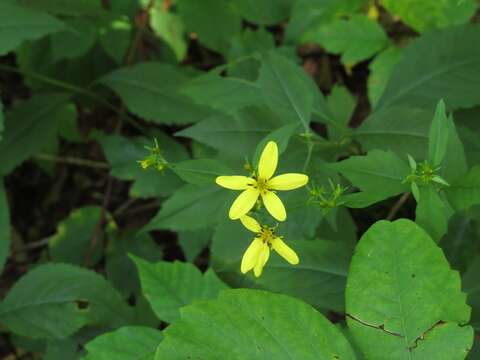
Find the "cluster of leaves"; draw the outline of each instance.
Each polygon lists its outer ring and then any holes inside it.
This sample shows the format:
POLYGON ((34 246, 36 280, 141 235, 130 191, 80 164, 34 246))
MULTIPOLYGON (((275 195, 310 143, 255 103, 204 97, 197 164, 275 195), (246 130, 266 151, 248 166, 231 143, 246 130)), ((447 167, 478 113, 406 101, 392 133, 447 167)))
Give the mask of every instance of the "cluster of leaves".
POLYGON ((476 0, 321 0, 101 0, 4 0, 0 4, 0 259, 5 281, 0 308, 0 323, 5 343, 12 352, 38 354, 46 360, 65 359, 450 359, 479 358, 474 331, 480 331, 480 124, 480 26, 473 21, 477 8, 476 0), (240 274, 240 260, 252 237, 239 223, 226 217, 235 194, 214 185, 217 175, 246 174, 257 165, 262 148, 273 139, 282 154, 280 172, 305 172, 310 178, 309 187, 283 195, 289 218, 277 228, 298 254, 301 263, 293 267, 273 255, 260 278, 240 274), (22 184, 31 182, 38 193, 23 192, 22 184), (400 210, 408 219, 393 220, 400 210), (48 178, 41 188, 38 178, 48 178))

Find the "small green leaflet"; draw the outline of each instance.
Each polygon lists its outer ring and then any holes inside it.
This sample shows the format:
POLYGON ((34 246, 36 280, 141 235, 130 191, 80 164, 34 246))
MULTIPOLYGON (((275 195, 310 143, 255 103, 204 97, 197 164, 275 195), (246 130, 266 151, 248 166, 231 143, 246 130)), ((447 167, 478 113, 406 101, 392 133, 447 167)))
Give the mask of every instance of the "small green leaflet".
POLYGON ((446 152, 447 148, 449 132, 449 127, 447 123, 448 121, 444 101, 440 100, 436 108, 435 113, 430 129, 429 136, 428 159, 431 166, 435 168, 441 164, 446 152))

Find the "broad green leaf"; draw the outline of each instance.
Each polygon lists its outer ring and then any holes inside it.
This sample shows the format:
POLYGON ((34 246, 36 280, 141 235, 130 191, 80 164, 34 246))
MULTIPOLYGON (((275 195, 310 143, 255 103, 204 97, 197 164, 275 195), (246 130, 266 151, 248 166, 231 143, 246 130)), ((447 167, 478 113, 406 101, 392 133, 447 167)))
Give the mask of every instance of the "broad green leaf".
POLYGON ((178 61, 182 61, 185 57, 187 53, 188 45, 185 32, 185 27, 182 20, 178 14, 175 14, 165 10, 162 3, 154 3, 156 4, 150 8, 150 25, 152 29, 159 38, 167 43, 173 50, 178 61))
POLYGON ((464 175, 456 179, 457 180, 450 184, 452 186, 445 188, 445 193, 451 205, 457 210, 465 210, 473 205, 480 204, 480 165, 478 165, 473 167, 464 175))
POLYGON ((480 33, 480 25, 466 25, 439 31, 426 33, 411 43, 404 51, 404 55, 400 61, 394 68, 392 74, 384 92, 377 105, 377 109, 393 106, 422 107, 432 109, 442 97, 450 109, 467 108, 480 103, 480 86, 476 79, 480 69, 480 47, 476 46, 480 33))
POLYGON ((332 165, 334 169, 338 171, 343 175, 356 187, 365 192, 382 195, 383 199, 408 191, 408 185, 402 182, 411 171, 405 161, 400 158, 394 153, 390 151, 372 150, 364 156, 354 156, 332 165))
POLYGON ((193 79, 181 87, 181 92, 191 98, 200 105, 209 106, 219 111, 229 114, 234 113, 243 108, 249 106, 262 105, 262 99, 260 90, 257 84, 240 78, 224 77, 220 76, 216 70, 193 79))
POLYGON ((409 154, 416 159, 424 159, 426 150, 428 145, 428 134, 432 119, 432 111, 428 110, 411 108, 407 106, 403 107, 394 107, 396 106, 376 111, 367 118, 355 131, 355 137, 362 145, 365 150, 380 149, 385 151, 390 150, 394 152, 403 159, 409 154))
POLYGON ((74 0, 17 0, 17 2, 28 7, 51 13, 55 15, 68 16, 76 17, 77 16, 81 16, 98 17, 104 15, 105 11, 102 6, 102 3, 96 0, 80 0, 82 1, 74 0))
POLYGON ((364 4, 369 0, 299 0, 295 2, 292 11, 292 15, 287 27, 285 37, 287 42, 292 43, 298 43, 305 42, 305 36, 307 39, 310 32, 316 32, 319 27, 336 19, 354 14, 364 4))
POLYGON ((428 160, 430 162, 431 166, 436 167, 440 165, 446 153, 449 135, 449 131, 448 120, 445 107, 445 103, 441 100, 437 105, 430 129, 429 133, 428 160))
POLYGON ((222 281, 218 279, 214 272, 210 270, 203 274, 193 265, 189 263, 182 263, 177 261, 172 263, 166 262, 151 263, 136 257, 131 256, 138 270, 143 293, 150 303, 158 318, 171 324, 180 317, 179 309, 184 306, 190 304, 195 301, 215 298, 220 290, 228 288, 222 281))
POLYGON ((246 19, 247 21, 262 25, 273 25, 278 23, 287 19, 290 14, 291 8, 295 0, 265 0, 261 1, 251 0, 234 0, 233 3, 242 17, 246 19))
POLYGON ((44 355, 43 360, 61 360, 66 359, 73 360, 77 360, 81 359, 81 355, 79 350, 79 346, 78 342, 74 339, 70 338, 64 339, 52 339, 47 341, 46 347, 46 351, 44 355))
POLYGON ((190 79, 185 73, 173 66, 161 63, 150 62, 135 65, 131 67, 118 69, 100 79, 99 82, 113 89, 122 99, 133 113, 155 123, 166 124, 184 124, 197 122, 212 114, 212 110, 196 104, 187 97, 181 94, 179 89, 190 79))
POLYGON ((370 58, 378 52, 389 45, 390 41, 387 35, 381 26, 375 21, 369 19, 364 15, 355 15, 348 19, 339 19, 320 27, 317 31, 309 34, 308 40, 320 44, 330 53, 341 55, 341 63, 351 65, 370 58))
MULTIPOLYGON (((143 170, 138 162, 150 154, 144 146, 152 146, 153 140, 142 137, 125 138, 119 135, 110 135, 108 136, 101 136, 99 139, 106 157, 111 167, 111 175, 122 180, 135 181, 130 189, 130 195, 134 197, 148 197, 167 196, 182 185, 182 181, 173 173, 168 169, 161 173, 155 169, 149 169, 143 170)), ((163 155, 167 161, 175 163, 175 162, 185 160, 188 156, 185 149, 179 144, 161 133, 154 133, 159 143, 163 155)))
POLYGON ((200 302, 181 310, 181 319, 176 322, 164 331, 164 339, 158 348, 155 359, 184 359, 190 356, 209 360, 230 359, 240 360, 261 359, 300 359, 305 360, 316 359, 340 359, 344 360, 355 359, 353 350, 338 328, 333 325, 321 314, 308 305, 296 299, 287 296, 255 290, 238 289, 223 291, 218 299, 200 302))
POLYGON ((177 190, 170 198, 163 202, 162 207, 156 215, 147 225, 145 230, 163 229, 167 229, 175 231, 184 231, 195 230, 205 228, 218 221, 219 218, 228 216, 228 210, 227 206, 230 207, 230 203, 227 189, 223 189, 216 185, 208 186, 201 186, 189 184, 177 190), (199 216, 199 214, 208 214, 208 216, 199 216))
POLYGON ((53 140, 57 132, 59 123, 66 117, 70 117, 72 113, 69 108, 68 100, 70 96, 63 94, 41 94, 34 96, 15 108, 7 114, 5 124, 5 131, 3 135, 3 139, 0 143, 0 153, 3 154, 0 160, 0 174, 8 174, 17 166, 25 160, 39 151, 48 143, 53 140))
POLYGON ((403 50, 400 48, 395 46, 391 46, 378 54, 369 65, 369 75, 367 83, 368 93, 368 97, 372 107, 376 107, 376 106, 386 87, 394 67, 403 57, 403 50))
POLYGON ((126 326, 112 332, 100 335, 86 344, 87 355, 82 360, 109 360, 113 359, 120 360, 153 360, 156 349, 163 338, 162 334, 159 330, 151 328, 139 326, 126 326))
POLYGON ((4 55, 10 51, 14 50, 22 43, 27 40, 33 40, 38 39, 46 35, 60 31, 65 28, 64 24, 59 20, 42 12, 13 4, 2 2, 0 5, 0 55, 4 55))
POLYGON ((462 279, 463 283, 463 289, 467 294, 467 299, 468 303, 473 309, 471 322, 477 331, 480 329, 480 288, 478 280, 478 274, 480 270, 480 257, 477 257, 472 263, 464 275, 462 279))
POLYGON ((346 299, 347 323, 355 341, 367 359, 384 359, 387 353, 389 359, 465 359, 473 341, 473 329, 469 326, 463 326, 470 320, 470 309, 466 302, 466 295, 462 293, 459 274, 451 269, 442 252, 425 232, 411 221, 402 219, 394 222, 381 221, 374 224, 362 237, 355 251, 352 261, 347 282, 346 299))
POLYGON ((278 128, 279 124, 278 118, 267 109, 254 107, 245 109, 234 115, 230 116, 224 115, 207 119, 177 133, 174 135, 188 137, 210 146, 224 153, 228 153, 242 158, 246 155, 250 155, 255 149, 260 141, 271 132, 278 128))
POLYGON ((265 103, 285 121, 301 123, 305 129, 308 129, 310 118, 313 108, 314 96, 311 90, 310 80, 304 71, 294 63, 284 57, 272 52, 264 55, 260 72, 260 76, 258 81, 265 103))
POLYGON ((327 125, 329 140, 340 140, 344 136, 348 135, 351 130, 347 128, 356 106, 356 100, 346 87, 335 85, 332 89, 330 95, 326 98, 328 106, 332 114, 332 120, 335 122, 337 126, 327 125))
POLYGON ((49 238, 49 252, 53 261, 58 262, 62 262, 80 266, 84 264, 87 258, 90 257, 90 264, 95 265, 100 259, 102 255, 103 245, 103 232, 97 235, 96 243, 94 248, 92 248, 92 238, 96 230, 97 225, 100 219, 101 209, 98 207, 90 206, 76 209, 66 219, 59 223, 56 233, 49 238))
POLYGON ((239 34, 232 39, 231 45, 227 55, 227 58, 229 65, 227 70, 229 75, 236 77, 243 78, 247 80, 254 81, 258 78, 260 66, 260 61, 254 54, 265 52, 275 48, 275 42, 272 34, 262 28, 255 31, 247 28, 240 34, 239 34), (249 56, 252 58, 247 58, 249 56))
POLYGON ((64 31, 54 33, 49 37, 51 46, 51 58, 52 62, 57 62, 64 59, 70 59, 79 57, 85 55, 94 45, 97 39, 96 32, 96 24, 88 19, 77 18, 75 19, 66 21, 66 27, 64 31))
POLYGON ((5 190, 4 183, 3 179, 0 179, 0 275, 3 271, 3 268, 10 251, 10 216, 9 205, 7 199, 7 195, 5 190))
POLYGON ((131 20, 123 16, 118 16, 116 17, 110 17, 104 20, 98 27, 98 39, 101 46, 110 57, 115 60, 117 64, 122 64, 125 60, 132 41, 133 30, 131 20))
POLYGON ((140 290, 139 276, 133 261, 129 258, 129 254, 137 256, 150 261, 160 261, 163 257, 163 251, 155 242, 153 238, 147 233, 141 233, 127 232, 122 234, 114 233, 110 233, 109 238, 108 247, 106 253, 106 260, 105 269, 107 278, 126 299, 133 294, 138 294, 140 290))
POLYGON ((131 319, 131 310, 109 283, 101 276, 91 271, 65 264, 46 264, 36 267, 18 280, 0 305, 0 322, 11 331, 17 334, 34 338, 65 338, 87 324, 114 328, 129 323, 131 319))
POLYGON ((232 5, 226 0, 204 0, 200 2, 197 0, 183 0, 178 2, 178 11, 185 25, 187 31, 197 33, 199 41, 207 47, 220 53, 224 53, 228 50, 232 37, 241 32, 241 18, 232 5))
POLYGON ((429 30, 467 23, 470 18, 474 15, 476 8, 476 4, 475 0, 446 0, 442 1, 432 0, 421 0, 423 1, 409 0, 400 1, 392 0, 380 0, 385 9, 393 15, 399 17, 403 22, 419 32, 423 32, 429 30))
POLYGON ((191 184, 204 185, 204 184, 208 185, 214 183, 217 176, 224 175, 232 175, 232 170, 217 160, 211 159, 192 159, 179 162, 171 166, 173 172, 174 172, 182 179, 186 182, 191 184))
POLYGON ((438 243, 443 235, 447 232, 449 219, 453 213, 453 211, 450 205, 442 195, 432 186, 420 187, 420 198, 417 204, 416 211, 416 223, 424 229, 431 236, 434 241, 438 243))
POLYGON ((451 114, 447 118, 445 126, 448 132, 448 138, 445 155, 441 167, 438 174, 448 182, 452 182, 461 176, 465 174, 468 170, 464 147, 462 142, 459 137, 451 114))
POLYGON ((212 231, 209 229, 203 229, 205 230, 190 231, 180 232, 178 235, 179 244, 182 249, 184 254, 187 261, 193 262, 196 258, 206 248, 210 242, 212 235, 212 231))

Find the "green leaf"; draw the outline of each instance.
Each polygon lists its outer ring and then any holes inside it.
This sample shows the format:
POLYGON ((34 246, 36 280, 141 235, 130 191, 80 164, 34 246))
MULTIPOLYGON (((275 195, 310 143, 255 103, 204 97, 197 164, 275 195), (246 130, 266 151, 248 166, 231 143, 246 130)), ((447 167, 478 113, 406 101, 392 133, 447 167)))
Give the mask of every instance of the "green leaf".
POLYGON ((1 141, 3 137, 2 134, 4 130, 4 119, 3 108, 3 104, 0 98, 0 141, 1 141))
POLYGON ((367 83, 368 93, 368 97, 372 107, 376 107, 379 100, 384 92, 393 70, 395 66, 403 57, 403 49, 395 46, 391 46, 378 54, 369 65, 369 74, 367 83))
POLYGON ((228 114, 235 113, 244 107, 258 105, 263 105, 259 87, 256 83, 250 82, 243 79, 228 77, 223 77, 218 74, 217 69, 213 71, 201 76, 195 78, 188 82, 182 87, 181 92, 194 100, 197 104, 209 106, 217 110, 228 114))
POLYGON ((232 170, 217 160, 211 159, 192 159, 176 163, 171 167, 174 172, 187 183, 201 185, 214 183, 217 176, 224 175, 232 175, 232 170))
POLYGON ((39 151, 47 144, 54 139, 57 132, 59 123, 66 117, 72 116, 68 102, 70 96, 63 94, 41 94, 34 96, 9 112, 6 117, 5 128, 3 139, 0 143, 0 153, 4 154, 0 159, 0 174, 8 174, 17 166, 25 160, 39 151))
POLYGON ((186 40, 185 27, 182 20, 178 14, 174 14, 165 10, 162 3, 156 3, 150 10, 150 26, 157 36, 159 38, 167 43, 171 47, 175 54, 178 61, 183 60, 187 54, 188 44, 186 40))
POLYGON ((301 123, 307 130, 310 121, 310 117, 313 109, 314 97, 311 88, 310 80, 302 69, 288 59, 273 52, 268 52, 263 58, 260 76, 258 81, 265 103, 283 119, 288 122, 296 122, 301 123))
POLYGON ((468 171, 464 148, 463 144, 458 135, 451 113, 447 118, 445 126, 448 132, 448 138, 445 155, 438 175, 439 175, 449 183, 454 181, 468 171))
POLYGON ((82 16, 97 17, 105 15, 106 12, 103 8, 101 3, 95 0, 80 0, 82 1, 74 0, 15 0, 25 6, 57 15, 66 16, 82 16))
POLYGON ((402 219, 394 222, 380 221, 374 224, 362 237, 353 256, 347 283, 346 298, 347 322, 354 339, 367 359, 383 359, 387 353, 390 359, 464 359, 473 343, 473 329, 469 326, 462 326, 470 320, 470 309, 465 302, 467 297, 462 293, 459 274, 451 269, 442 252, 425 232, 411 221, 402 219))
POLYGON ((179 309, 184 306, 190 304, 195 301, 215 298, 220 290, 228 288, 225 284, 217 278, 214 272, 210 270, 203 274, 193 265, 189 263, 182 263, 177 261, 172 263, 166 262, 158 262, 154 264, 133 256, 130 256, 138 268, 143 293, 150 303, 158 318, 171 324, 180 317, 179 309))
POLYGON ((209 229, 203 229, 205 230, 189 231, 181 232, 178 234, 179 244, 182 249, 184 254, 187 261, 193 262, 196 258, 209 244, 212 236, 212 231, 209 229))
POLYGON ((162 208, 150 222, 145 226, 145 231, 157 229, 167 229, 175 231, 184 231, 195 230, 205 228, 218 221, 219 217, 224 217, 228 215, 227 206, 229 207, 230 203, 226 201, 228 195, 227 190, 223 189, 216 185, 208 186, 201 186, 189 184, 177 190, 169 199, 162 204, 162 208), (208 214, 208 216, 199 216, 199 214, 208 214))
POLYGON ((429 30, 467 23, 469 19, 473 16, 476 10, 476 4, 475 0, 447 0, 443 1, 429 0, 416 1, 414 0, 405 0, 400 2, 395 0, 380 0, 385 9, 393 15, 399 17, 403 22, 419 32, 423 32, 429 30))
POLYGON ((183 0, 178 3, 178 10, 188 32, 193 32, 197 34, 199 39, 202 44, 211 49, 224 54, 228 50, 232 37, 241 32, 241 18, 229 1, 223 0, 204 0, 200 2, 196 0, 183 0))
POLYGON ((428 160, 433 167, 437 167, 441 164, 446 152, 447 148, 449 133, 448 121, 444 101, 440 100, 437 105, 432 123, 430 128, 429 135, 428 160))
POLYGON ((95 265, 100 259, 102 255, 103 245, 103 232, 99 234, 94 248, 91 247, 92 237, 96 230, 97 225, 100 219, 101 209, 98 207, 91 206, 75 209, 66 219, 59 223, 56 234, 49 238, 49 250, 52 260, 56 262, 62 262, 80 266, 84 264, 88 256, 90 256, 90 264, 95 265))
POLYGON ((259 2, 255 0, 236 0, 233 1, 235 8, 236 7, 243 18, 250 22, 262 25, 273 25, 278 23, 287 19, 290 14, 291 8, 295 0, 264 0, 259 2))
POLYGON ((48 340, 47 343, 46 351, 44 355, 43 360, 61 360, 65 359, 74 360, 81 360, 81 355, 79 350, 78 350, 80 346, 76 340, 71 338, 67 338, 65 339, 60 339, 48 340))
POLYGON ((111 58, 115 60, 117 64, 122 64, 125 59, 131 44, 133 32, 131 20, 123 16, 119 16, 117 17, 110 17, 104 20, 98 27, 98 35, 99 43, 103 49, 111 58))
POLYGON ((97 39, 95 23, 86 19, 79 18, 66 21, 66 29, 63 31, 54 33, 50 36, 51 56, 51 62, 58 62, 59 60, 76 58, 84 55, 93 47, 97 39))
POLYGON ((7 196, 4 185, 3 178, 0 181, 0 274, 2 273, 6 260, 9 255, 10 249, 10 216, 9 205, 7 200, 7 196))
POLYGON ((468 303, 472 308, 473 312, 471 321, 476 330, 480 329, 480 287, 478 281, 478 274, 480 270, 480 257, 477 257, 471 264, 464 275, 462 280, 463 282, 463 289, 467 294, 467 299, 468 303))
POLYGON ((428 145, 428 134, 432 119, 432 113, 430 110, 411 108, 407 106, 403 107, 398 107, 394 106, 376 111, 367 118, 354 132, 356 138, 362 145, 365 150, 380 149, 385 151, 390 150, 394 152, 403 159, 408 154, 417 159, 423 159, 428 145))
POLYGON ((194 104, 189 98, 181 94, 179 89, 189 80, 189 76, 177 68, 166 64, 151 62, 138 64, 127 68, 122 68, 114 71, 101 78, 99 82, 113 89, 123 99, 130 111, 150 121, 161 124, 185 124, 199 121, 213 114, 211 110, 202 106, 194 104))
POLYGON ((390 151, 372 150, 364 156, 354 156, 332 165, 334 169, 338 171, 343 175, 356 187, 365 192, 377 194, 385 199, 408 191, 408 185, 402 182, 410 172, 409 166, 400 158, 394 153, 390 151))
POLYGON ((381 26, 375 21, 369 19, 364 15, 357 14, 346 20, 342 19, 336 20, 319 28, 318 31, 309 34, 308 40, 318 43, 324 47, 330 53, 341 55, 341 62, 344 64, 352 65, 371 57, 384 48, 389 45, 390 41, 387 35, 381 26))
POLYGON ((433 240, 438 243, 443 235, 447 232, 449 218, 453 215, 453 211, 448 202, 437 191, 432 185, 427 187, 420 187, 420 198, 418 201, 416 211, 416 223, 429 233, 433 240))
POLYGON ((356 106, 356 100, 345 86, 334 85, 329 96, 327 98, 327 103, 332 115, 332 120, 336 123, 336 127, 331 124, 327 125, 329 140, 340 140, 344 136, 348 135, 350 131, 348 127, 349 121, 350 121, 356 106))
MULTIPOLYGON (((172 172, 168 169, 161 173, 154 169, 143 170, 138 162, 149 154, 145 146, 152 146, 152 139, 141 137, 128 138, 117 135, 110 135, 108 136, 100 136, 99 139, 106 157, 111 167, 111 175, 117 178, 124 180, 135 181, 130 189, 130 195, 134 197, 150 197, 167 196, 171 194, 182 185, 182 181, 172 172)), ((185 149, 178 143, 161 133, 154 134, 159 142, 162 153, 168 162, 175 162, 185 160, 188 156, 185 149)))
POLYGON ((9 3, 3 2, 0 5, 0 55, 4 55, 10 51, 14 50, 25 41, 38 39, 46 35, 63 30, 65 26, 61 21, 53 17, 42 12, 9 3))
POLYGON ((480 165, 478 165, 473 167, 465 174, 452 183, 451 186, 445 189, 445 193, 448 199, 448 200, 455 210, 465 210, 469 208, 473 205, 480 204, 480 165))
POLYGON ((14 333, 32 338, 66 338, 86 324, 105 326, 112 328, 127 324, 131 321, 131 310, 123 301, 120 296, 104 278, 94 272, 65 264, 45 264, 35 268, 18 280, 0 305, 0 322, 14 333))
POLYGON ((157 350, 156 359, 181 359, 195 356, 199 358, 213 360, 225 359, 226 353, 230 359, 242 360, 253 359, 300 359, 304 360, 317 359, 355 359, 354 352, 338 328, 334 326, 321 314, 308 305, 296 299, 287 296, 255 290, 238 289, 223 291, 217 300, 200 302, 182 309, 182 318, 164 331, 164 339, 157 350))
POLYGON ((431 109, 435 106, 439 99, 443 98, 450 109, 467 108, 480 103, 480 86, 476 79, 476 74, 480 72, 480 47, 476 46, 480 33, 480 25, 466 25, 445 30, 426 33, 411 43, 405 50, 402 59, 394 68, 389 82, 382 96, 378 102, 377 109, 389 107, 394 105, 412 107, 423 107, 431 109))
POLYGON ((127 326, 112 332, 100 335, 85 345, 88 354, 82 360, 109 360, 113 359, 120 360, 153 360, 157 346, 161 341, 163 337, 161 332, 156 329, 140 326, 127 326))

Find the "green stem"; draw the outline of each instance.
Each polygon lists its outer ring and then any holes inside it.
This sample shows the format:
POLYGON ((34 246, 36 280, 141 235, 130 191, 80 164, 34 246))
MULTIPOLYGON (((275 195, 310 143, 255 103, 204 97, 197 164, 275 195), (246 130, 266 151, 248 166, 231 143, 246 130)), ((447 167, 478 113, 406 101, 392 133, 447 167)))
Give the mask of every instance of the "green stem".
POLYGON ((46 154, 41 153, 33 156, 33 157, 38 160, 54 162, 76 165, 102 169, 109 169, 110 167, 108 163, 101 162, 85 159, 70 157, 62 157, 46 154))

